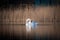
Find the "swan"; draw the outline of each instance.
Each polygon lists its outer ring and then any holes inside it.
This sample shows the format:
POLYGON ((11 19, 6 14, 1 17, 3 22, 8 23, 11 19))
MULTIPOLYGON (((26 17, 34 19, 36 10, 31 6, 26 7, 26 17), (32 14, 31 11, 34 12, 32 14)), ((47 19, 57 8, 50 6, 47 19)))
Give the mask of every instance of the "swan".
POLYGON ((29 32, 32 30, 30 29, 35 29, 36 28, 38 23, 34 21, 33 21, 29 18, 27 19, 26 20, 26 31, 29 32))

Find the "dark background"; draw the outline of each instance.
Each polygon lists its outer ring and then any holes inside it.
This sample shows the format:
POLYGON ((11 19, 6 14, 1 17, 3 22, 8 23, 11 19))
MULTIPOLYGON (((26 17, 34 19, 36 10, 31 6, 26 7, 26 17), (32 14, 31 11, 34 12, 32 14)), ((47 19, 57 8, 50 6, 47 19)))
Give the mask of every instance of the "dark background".
MULTIPOLYGON (((39 1, 33 0, 0 0, 0 9, 3 8, 7 8, 11 6, 14 7, 18 6, 22 4, 23 7, 24 4, 31 5, 29 4, 34 5, 38 5, 36 6, 44 5, 44 6, 49 4, 50 6, 55 5, 60 5, 60 0, 37 0, 39 1), (39 2, 39 3, 38 4, 38 2, 39 2)), ((0 40, 59 40, 59 37, 55 36, 50 36, 50 37, 47 35, 42 37, 38 36, 31 36, 33 37, 28 36, 26 39, 26 36, 22 35, 24 36, 18 36, 6 34, 7 35, 3 35, 1 31, 0 40), (37 38, 36 39, 36 37, 37 37, 37 38)), ((0 25, 1 28, 3 25, 0 25)), ((1 17, 3 15, 2 13, 1 17)), ((0 21, 0 23, 1 23, 1 22, 0 21)))
POLYGON ((12 5, 13 6, 17 6, 15 5, 19 6, 21 4, 23 5, 26 4, 30 5, 28 4, 39 5, 60 5, 60 0, 0 0, 0 7, 6 7, 4 8, 11 6, 12 5))

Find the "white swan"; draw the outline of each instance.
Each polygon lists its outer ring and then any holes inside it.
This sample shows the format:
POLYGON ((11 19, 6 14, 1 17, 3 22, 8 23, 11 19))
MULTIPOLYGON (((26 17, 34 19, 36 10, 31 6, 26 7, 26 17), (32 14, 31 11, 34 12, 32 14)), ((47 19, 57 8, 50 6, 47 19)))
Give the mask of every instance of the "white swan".
POLYGON ((26 20, 26 31, 29 32, 31 31, 31 19, 29 18, 27 19, 26 20))
POLYGON ((26 31, 29 32, 31 31, 31 28, 34 29, 36 28, 38 23, 34 21, 33 21, 29 18, 27 19, 26 20, 26 31))

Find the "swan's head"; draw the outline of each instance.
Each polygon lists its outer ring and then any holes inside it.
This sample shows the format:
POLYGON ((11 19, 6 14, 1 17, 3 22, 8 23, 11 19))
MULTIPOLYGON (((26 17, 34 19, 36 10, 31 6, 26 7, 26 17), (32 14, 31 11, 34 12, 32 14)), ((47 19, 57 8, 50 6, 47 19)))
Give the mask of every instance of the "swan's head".
POLYGON ((31 22, 31 19, 29 17, 27 20, 26 18, 26 23, 31 22))

